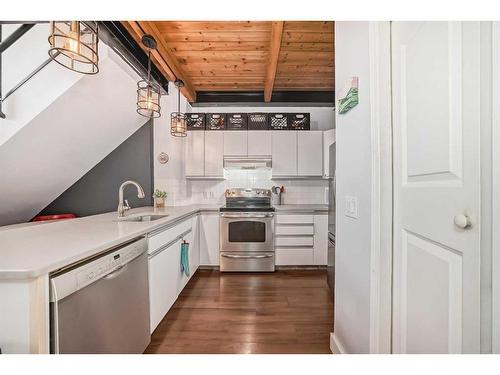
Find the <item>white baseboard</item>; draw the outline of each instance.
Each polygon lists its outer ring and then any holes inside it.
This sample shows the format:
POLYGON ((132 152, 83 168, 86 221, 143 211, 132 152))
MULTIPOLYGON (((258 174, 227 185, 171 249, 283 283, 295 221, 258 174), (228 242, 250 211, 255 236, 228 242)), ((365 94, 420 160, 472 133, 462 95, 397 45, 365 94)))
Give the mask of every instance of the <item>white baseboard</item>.
POLYGON ((344 348, 340 342, 338 340, 333 332, 331 333, 330 334, 330 349, 333 354, 346 354, 346 352, 344 348))

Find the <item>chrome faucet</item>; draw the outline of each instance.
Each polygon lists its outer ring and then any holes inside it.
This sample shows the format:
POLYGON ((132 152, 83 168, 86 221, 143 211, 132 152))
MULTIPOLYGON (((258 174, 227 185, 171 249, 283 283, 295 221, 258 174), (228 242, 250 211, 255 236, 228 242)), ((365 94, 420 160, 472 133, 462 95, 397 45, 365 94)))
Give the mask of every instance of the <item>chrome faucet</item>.
POLYGON ((137 188, 138 194, 138 198, 144 198, 145 194, 143 189, 140 184, 136 182, 131 180, 128 180, 121 184, 121 185, 119 189, 119 201, 117 210, 118 212, 118 217, 123 217, 126 211, 130 209, 131 208, 126 199, 124 202, 123 195, 124 187, 128 185, 133 185, 137 188))

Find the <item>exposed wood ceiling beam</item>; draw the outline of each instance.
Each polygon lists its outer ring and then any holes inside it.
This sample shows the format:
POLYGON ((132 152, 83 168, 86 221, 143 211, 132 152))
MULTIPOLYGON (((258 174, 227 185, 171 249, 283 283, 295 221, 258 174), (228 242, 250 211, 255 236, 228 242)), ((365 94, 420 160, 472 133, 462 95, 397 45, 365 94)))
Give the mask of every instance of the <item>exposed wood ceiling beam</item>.
POLYGON ((127 23, 138 37, 141 38, 146 33, 152 35, 157 42, 157 48, 151 52, 156 61, 157 61, 169 80, 172 81, 179 79, 183 81, 185 85, 181 88, 181 92, 189 102, 196 102, 196 92, 187 76, 179 65, 177 60, 171 50, 158 31, 154 23, 145 21, 128 21, 127 23))
POLYGON ((281 47, 281 43, 283 34, 284 22, 282 21, 273 21, 272 24, 270 45, 268 62, 264 90, 264 99, 266 103, 271 101, 274 84, 276 75, 279 56, 281 47))

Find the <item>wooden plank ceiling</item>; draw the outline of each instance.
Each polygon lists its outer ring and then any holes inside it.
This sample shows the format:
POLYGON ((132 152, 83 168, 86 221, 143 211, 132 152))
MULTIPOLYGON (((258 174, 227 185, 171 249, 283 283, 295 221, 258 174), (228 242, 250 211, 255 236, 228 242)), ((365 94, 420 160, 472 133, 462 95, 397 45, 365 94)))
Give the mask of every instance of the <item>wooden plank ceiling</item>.
POLYGON ((272 91, 334 91, 334 23, 322 21, 244 21, 233 22, 183 21, 124 21, 124 25, 137 42, 146 33, 154 36, 158 43, 157 50, 151 53, 158 67, 169 80, 181 79, 186 84, 182 91, 189 101, 196 102, 196 92, 205 91, 222 91, 227 92, 250 91, 264 91, 265 101, 271 101, 272 91))

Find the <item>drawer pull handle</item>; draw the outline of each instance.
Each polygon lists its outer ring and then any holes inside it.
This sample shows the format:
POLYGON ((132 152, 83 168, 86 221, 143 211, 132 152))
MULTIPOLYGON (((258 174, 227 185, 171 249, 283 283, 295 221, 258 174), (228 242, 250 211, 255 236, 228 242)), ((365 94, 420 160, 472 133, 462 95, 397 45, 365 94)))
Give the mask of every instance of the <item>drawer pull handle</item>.
POLYGON ((234 259, 259 259, 270 258, 274 255, 269 254, 259 255, 235 255, 225 254, 221 254, 222 257, 234 259))

